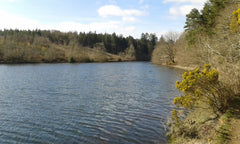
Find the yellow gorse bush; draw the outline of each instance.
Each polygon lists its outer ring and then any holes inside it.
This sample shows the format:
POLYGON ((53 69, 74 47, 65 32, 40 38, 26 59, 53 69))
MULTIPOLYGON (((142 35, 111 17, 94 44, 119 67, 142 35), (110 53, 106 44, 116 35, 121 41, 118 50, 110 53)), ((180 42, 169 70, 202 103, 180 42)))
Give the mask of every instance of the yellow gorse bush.
POLYGON ((185 72, 182 77, 183 79, 181 82, 177 81, 176 82, 176 87, 184 93, 185 94, 180 97, 175 97, 173 104, 177 105, 177 107, 192 108, 196 105, 202 100, 201 98, 203 94, 204 92, 205 94, 205 88, 204 91, 201 87, 201 86, 207 84, 205 85, 217 83, 219 73, 215 70, 211 69, 211 65, 206 64, 203 71, 200 71, 199 68, 198 68, 193 71, 185 72))
MULTIPOLYGON (((197 107, 199 108, 203 106, 205 107, 206 106, 218 115, 219 113, 223 113, 226 109, 228 105, 229 95, 228 90, 218 81, 219 75, 218 71, 211 69, 211 65, 205 63, 203 71, 198 68, 192 71, 185 72, 182 76, 182 81, 176 81, 176 86, 179 90, 183 92, 183 94, 179 97, 175 97, 173 103, 174 104, 179 108, 183 108, 189 110, 191 110, 197 107)), ((180 124, 181 120, 178 111, 178 110, 173 109, 172 114, 171 120, 173 124, 178 125, 180 124)))
POLYGON ((236 33, 239 32, 240 26, 240 4, 238 4, 238 10, 234 11, 233 10, 232 16, 232 20, 230 24, 230 29, 232 33, 236 33))

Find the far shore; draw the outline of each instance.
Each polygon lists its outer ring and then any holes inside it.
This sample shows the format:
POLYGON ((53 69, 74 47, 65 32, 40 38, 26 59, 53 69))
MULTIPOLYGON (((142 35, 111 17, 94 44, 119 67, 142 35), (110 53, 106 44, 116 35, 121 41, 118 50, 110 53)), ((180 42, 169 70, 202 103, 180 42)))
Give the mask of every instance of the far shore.
POLYGON ((79 62, 71 62, 73 63, 66 61, 55 61, 47 62, 49 61, 35 62, 0 62, 0 65, 9 64, 9 65, 22 64, 77 64, 92 63, 113 63, 128 62, 151 62, 149 61, 145 61, 129 60, 122 60, 120 61, 95 61, 79 62))

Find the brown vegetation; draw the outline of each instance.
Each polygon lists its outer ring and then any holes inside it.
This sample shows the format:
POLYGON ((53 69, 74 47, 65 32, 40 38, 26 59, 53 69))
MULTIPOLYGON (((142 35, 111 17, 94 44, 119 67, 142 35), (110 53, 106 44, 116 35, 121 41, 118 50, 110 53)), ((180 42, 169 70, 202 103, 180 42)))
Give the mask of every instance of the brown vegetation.
MULTIPOLYGON (((188 15, 188 20, 186 32, 181 35, 174 45, 174 49, 176 49, 175 62, 170 64, 179 65, 183 67, 198 67, 202 68, 202 65, 206 64, 211 64, 213 68, 219 72, 219 81, 222 85, 216 85, 215 89, 220 92, 221 97, 226 98, 232 97, 233 101, 226 101, 226 105, 231 107, 225 107, 223 112, 220 113, 218 117, 213 117, 216 110, 198 108, 188 111, 186 116, 180 118, 182 121, 181 125, 175 127, 171 130, 175 137, 172 142, 177 143, 230 143, 230 138, 236 138, 236 136, 231 136, 231 133, 238 136, 240 127, 238 125, 232 125, 230 121, 239 121, 239 113, 233 112, 239 109, 239 102, 236 103, 236 99, 239 99, 240 87, 240 52, 239 31, 235 30, 233 34, 230 27, 233 17, 232 12, 238 11, 238 7, 239 1, 235 0, 226 0, 220 1, 214 0, 210 0, 211 3, 206 4, 204 9, 200 13, 194 11, 188 15), (211 15, 206 15, 210 6, 215 12, 211 15), (190 21, 198 18, 199 18, 199 21, 190 21), (188 26, 195 23, 195 27, 188 26), (205 20, 209 21, 209 26, 205 20), (232 105, 238 105, 233 108, 232 105), (199 16, 195 17, 194 13, 199 16), (234 126, 233 132, 231 132, 234 126)), ((169 62, 170 60, 165 51, 160 49, 167 49, 162 45, 158 44, 153 54, 152 62, 160 64, 169 62), (164 62, 161 58, 165 58, 164 62)), ((236 28, 240 28, 240 24, 234 23, 237 24, 236 28)), ((179 112, 176 111, 171 114, 176 114, 179 112)), ((209 84, 205 85, 208 89, 209 84)))
POLYGON ((110 34, 98 34, 90 32, 88 33, 80 33, 74 32, 63 33, 59 31, 35 30, 32 31, 28 30, 0 30, 0 63, 31 63, 52 62, 56 63, 61 62, 68 62, 72 63, 77 62, 97 62, 118 61, 149 60, 157 40, 157 37, 153 34, 144 33, 141 35, 141 39, 135 39, 131 36, 127 37, 123 37, 122 35, 110 34))
POLYGON ((151 59, 154 64, 174 64, 176 60, 176 43, 178 39, 179 35, 177 32, 168 32, 168 33, 161 37, 159 41, 156 46, 156 47, 153 52, 152 59, 151 59))

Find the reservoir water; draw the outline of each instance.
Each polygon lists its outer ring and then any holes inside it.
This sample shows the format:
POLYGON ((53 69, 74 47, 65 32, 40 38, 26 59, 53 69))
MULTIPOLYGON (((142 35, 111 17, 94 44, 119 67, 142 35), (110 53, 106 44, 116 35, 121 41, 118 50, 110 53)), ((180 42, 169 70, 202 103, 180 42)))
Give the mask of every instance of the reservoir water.
POLYGON ((38 64, 16 65, 0 65, 0 143, 19 144, 33 144, 37 143, 50 144, 96 144, 100 143, 109 144, 162 144, 166 143, 166 133, 164 129, 168 118, 173 107, 172 103, 174 96, 179 94, 175 86, 175 81, 178 80, 183 71, 177 69, 153 65, 148 62, 126 62, 121 63, 100 63, 78 64, 38 64))

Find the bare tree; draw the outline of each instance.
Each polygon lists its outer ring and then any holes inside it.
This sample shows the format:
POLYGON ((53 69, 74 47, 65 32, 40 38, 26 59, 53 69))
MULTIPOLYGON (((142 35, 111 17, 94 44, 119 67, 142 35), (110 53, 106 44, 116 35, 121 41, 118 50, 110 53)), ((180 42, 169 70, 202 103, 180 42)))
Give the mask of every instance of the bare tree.
POLYGON ((176 49, 175 44, 178 39, 180 35, 179 33, 175 32, 171 32, 173 31, 167 33, 167 35, 166 33, 164 37, 166 46, 166 54, 168 55, 169 59, 170 62, 175 63, 176 49))

